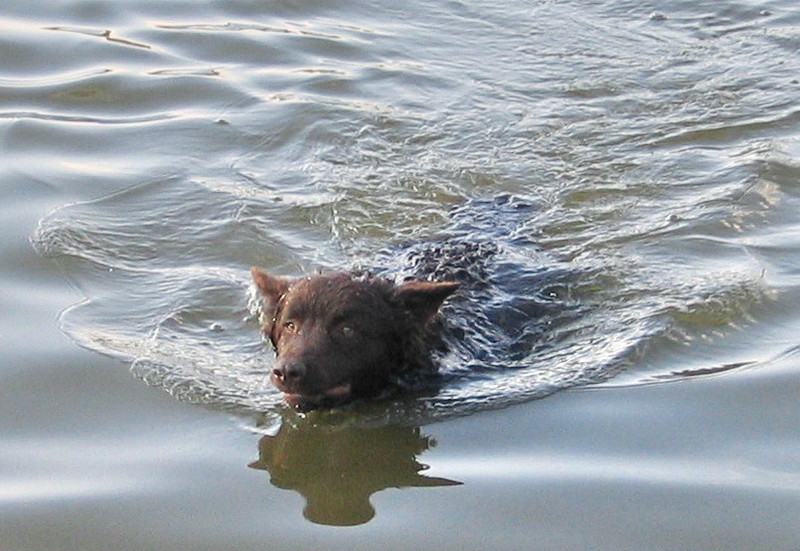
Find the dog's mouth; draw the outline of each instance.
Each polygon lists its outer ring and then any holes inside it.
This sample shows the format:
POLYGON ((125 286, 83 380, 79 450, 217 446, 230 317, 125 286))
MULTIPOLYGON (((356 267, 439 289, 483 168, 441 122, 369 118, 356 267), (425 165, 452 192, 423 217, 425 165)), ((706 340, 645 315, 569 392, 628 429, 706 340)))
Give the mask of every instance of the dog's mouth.
POLYGON ((284 401, 290 406, 300 411, 307 411, 316 408, 336 405, 348 401, 352 392, 352 386, 350 382, 331 387, 320 393, 312 394, 284 392, 284 401))

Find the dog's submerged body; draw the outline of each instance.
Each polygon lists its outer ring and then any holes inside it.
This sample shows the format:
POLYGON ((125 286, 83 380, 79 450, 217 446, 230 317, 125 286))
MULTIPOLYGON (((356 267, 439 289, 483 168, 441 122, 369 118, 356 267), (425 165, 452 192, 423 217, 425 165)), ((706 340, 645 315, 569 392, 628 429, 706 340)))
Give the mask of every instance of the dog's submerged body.
POLYGON ((436 319, 442 302, 459 286, 453 282, 429 282, 413 280, 398 284, 383 278, 341 272, 291 280, 274 276, 254 267, 251 272, 257 288, 264 302, 263 331, 270 339, 277 357, 271 376, 272 383, 284 393, 287 404, 302 410, 343 403, 355 398, 373 396, 391 385, 397 376, 419 370, 436 371, 428 350, 436 336, 436 319))

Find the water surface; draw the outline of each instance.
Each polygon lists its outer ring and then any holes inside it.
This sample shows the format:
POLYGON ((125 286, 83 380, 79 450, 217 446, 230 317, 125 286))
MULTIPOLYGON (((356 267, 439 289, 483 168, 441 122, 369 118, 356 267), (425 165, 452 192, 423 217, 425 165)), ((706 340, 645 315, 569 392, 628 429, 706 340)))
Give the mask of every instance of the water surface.
POLYGON ((0 461, 0 543, 8 549, 306 548, 324 541, 326 547, 545 548, 793 549, 798 531, 797 452, 798 203, 800 11, 789 2, 549 2, 368 4, 360 2, 122 2, 5 3, 1 16, 6 32, 0 40, 0 127, 3 252, 0 340, 3 352, 3 451, 0 461), (453 330, 439 392, 302 418, 288 413, 264 376, 273 360, 260 338, 248 269, 255 264, 289 277, 321 269, 363 268, 394 277, 439 270, 442 256, 469 263, 473 282, 445 310, 453 330))

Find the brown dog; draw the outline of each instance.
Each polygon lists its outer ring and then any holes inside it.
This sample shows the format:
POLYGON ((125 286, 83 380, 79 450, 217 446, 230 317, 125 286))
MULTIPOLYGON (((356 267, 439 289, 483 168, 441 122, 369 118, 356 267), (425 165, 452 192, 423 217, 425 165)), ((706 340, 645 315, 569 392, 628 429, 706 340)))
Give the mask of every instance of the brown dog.
POLYGON ((277 357, 271 376, 272 383, 284 393, 286 402, 297 409, 305 410, 344 403, 350 399, 374 395, 389 386, 395 376, 413 370, 434 368, 428 349, 435 334, 435 318, 442 303, 459 285, 452 282, 426 282, 414 280, 397 285, 387 279, 343 273, 336 273, 291 280, 274 276, 254 267, 251 271, 257 288, 264 301, 263 331, 272 343, 277 357))

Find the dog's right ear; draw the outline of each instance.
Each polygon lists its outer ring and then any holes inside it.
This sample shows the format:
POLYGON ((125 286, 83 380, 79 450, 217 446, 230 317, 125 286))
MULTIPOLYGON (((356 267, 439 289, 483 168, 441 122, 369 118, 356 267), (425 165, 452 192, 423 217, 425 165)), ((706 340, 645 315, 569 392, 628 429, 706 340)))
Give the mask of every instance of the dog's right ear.
POLYGON ((284 278, 273 276, 254 266, 251 270, 252 277, 260 295, 264 298, 264 307, 261 318, 263 333, 268 336, 275 350, 277 350, 275 338, 272 333, 280 302, 289 289, 291 282, 284 278))
POLYGON ((284 278, 273 276, 255 266, 251 268, 253 280, 260 294, 265 300, 267 308, 271 310, 275 308, 283 295, 288 291, 290 285, 290 281, 284 278))

